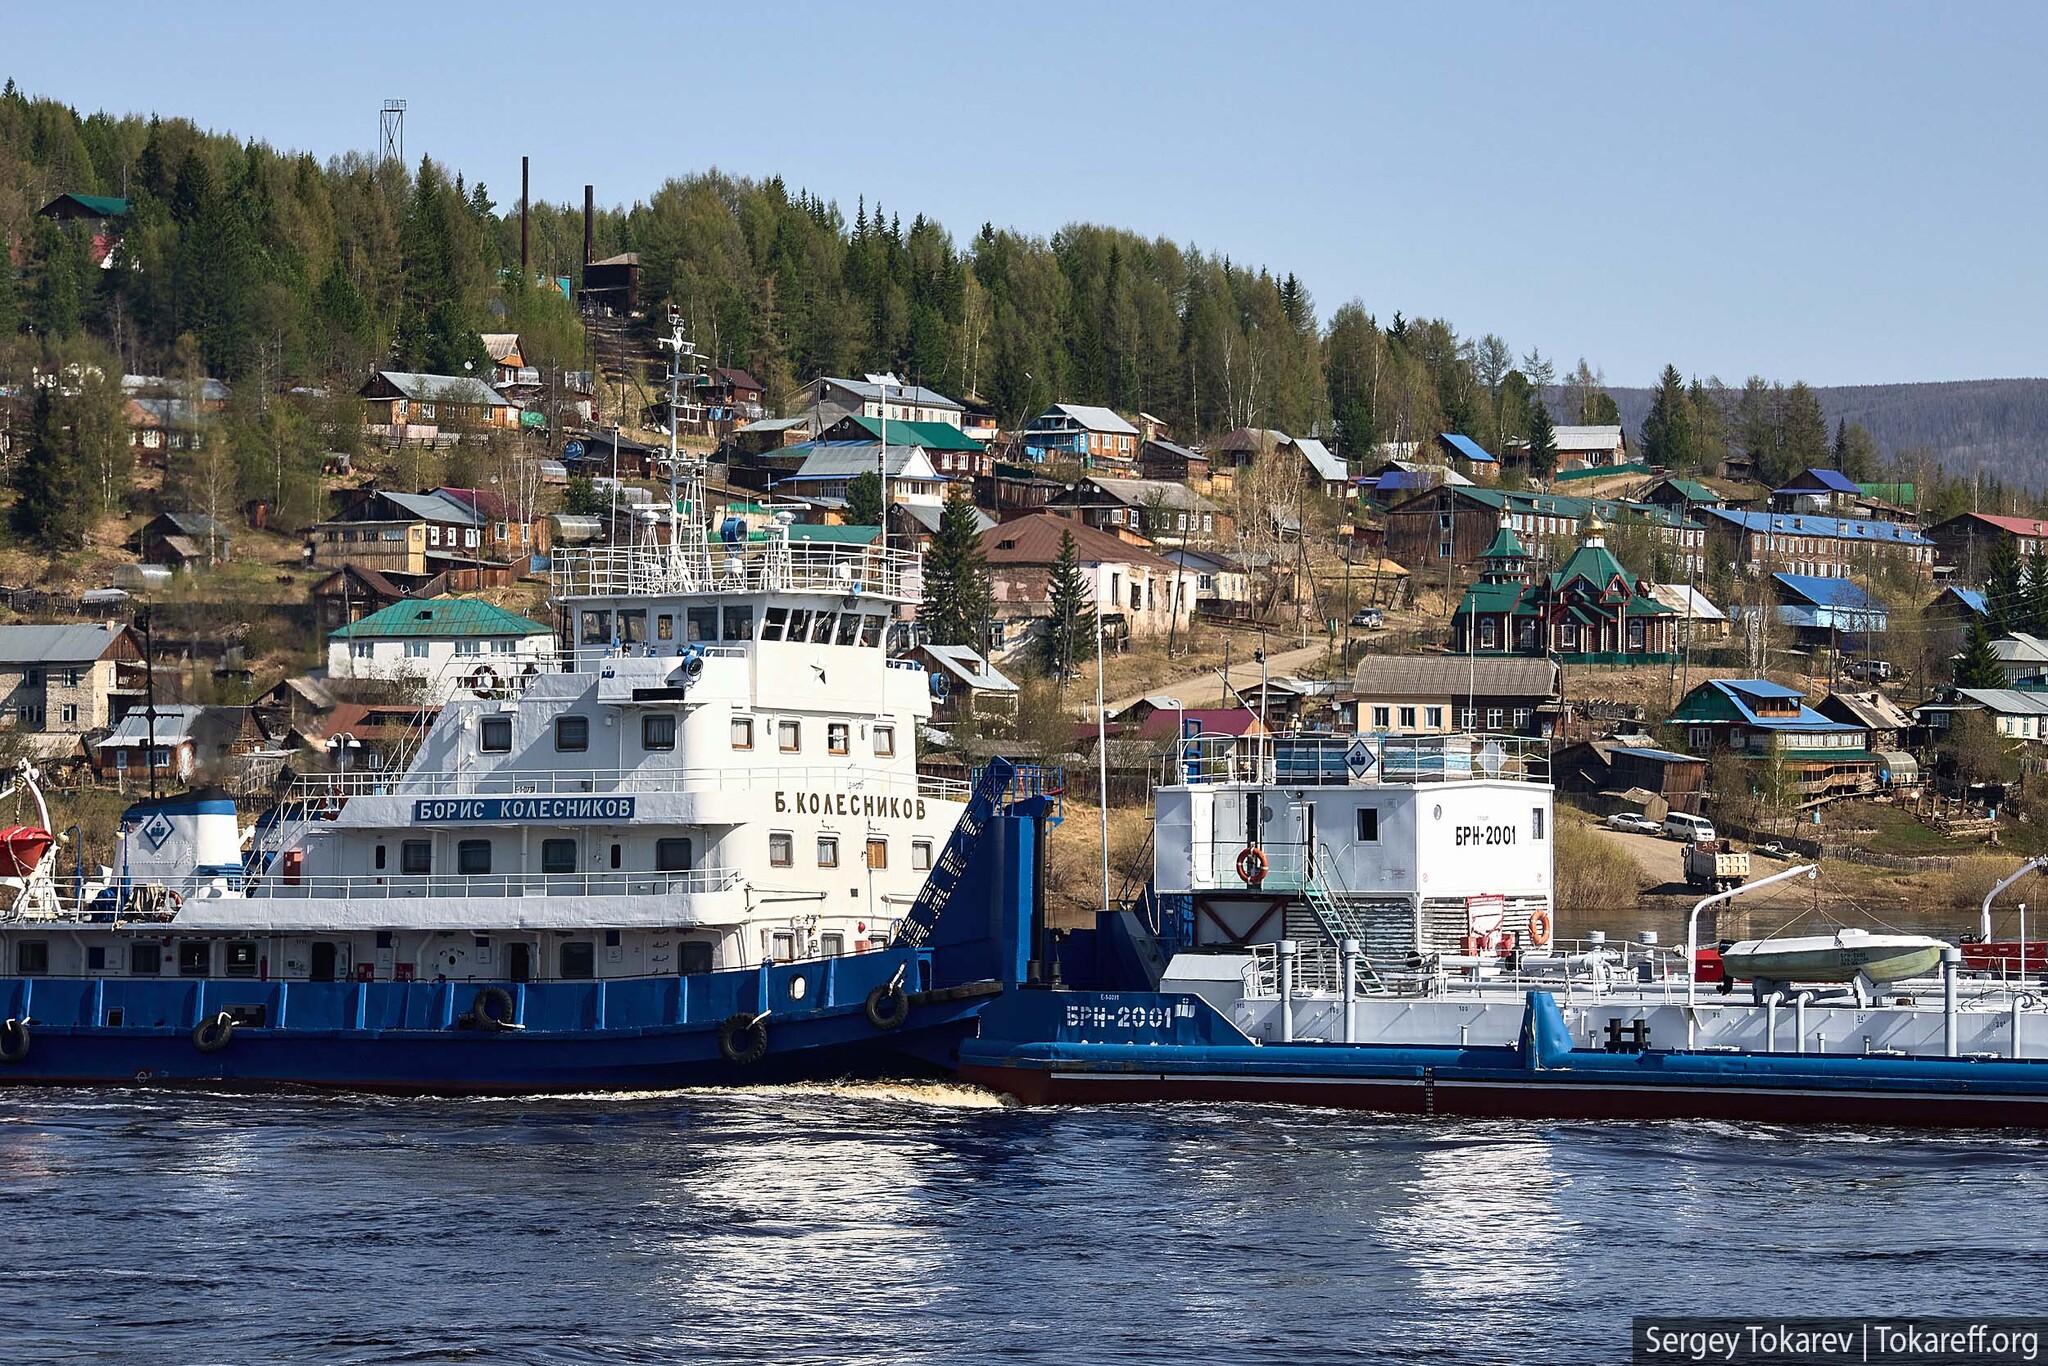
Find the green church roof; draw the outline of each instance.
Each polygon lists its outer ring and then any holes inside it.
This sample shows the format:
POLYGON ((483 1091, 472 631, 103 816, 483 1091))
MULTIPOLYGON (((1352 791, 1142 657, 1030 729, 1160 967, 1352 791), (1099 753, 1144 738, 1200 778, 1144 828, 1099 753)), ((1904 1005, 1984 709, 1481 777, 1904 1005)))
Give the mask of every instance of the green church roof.
POLYGON ((1512 527, 1504 522, 1501 526, 1489 548, 1483 553, 1482 558, 1491 559, 1526 558, 1527 553, 1512 527))

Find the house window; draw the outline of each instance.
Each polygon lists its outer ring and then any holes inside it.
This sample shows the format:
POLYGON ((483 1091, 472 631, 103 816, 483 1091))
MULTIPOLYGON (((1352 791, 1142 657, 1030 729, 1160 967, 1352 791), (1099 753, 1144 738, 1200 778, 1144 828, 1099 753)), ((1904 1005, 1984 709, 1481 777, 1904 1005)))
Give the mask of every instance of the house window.
POLYGON ((1479 635, 1480 639, 1480 648, 1489 650, 1497 647, 1497 624, 1490 618, 1483 618, 1480 623, 1479 635))
POLYGON ((459 657, 473 657, 482 654, 482 642, 474 639, 465 639, 454 642, 454 654, 459 657))
POLYGON ((866 866, 872 870, 882 870, 888 867, 887 839, 883 837, 871 837, 866 842, 866 866))
POLYGON ((817 840, 817 865, 821 868, 837 868, 839 863, 839 841, 835 835, 820 835, 817 840))
POLYGON ((512 744, 512 719, 507 716, 486 716, 479 721, 479 747, 484 752, 501 753, 510 751, 512 744))
POLYGON ((60 717, 62 722, 66 724, 74 724, 78 722, 79 716, 79 708, 77 704, 61 704, 60 709, 60 717))
POLYGON ((735 750, 751 750, 754 746, 754 723, 752 717, 733 717, 730 726, 731 747, 735 750))
POLYGON ((645 751, 673 751, 676 746, 676 717, 670 713, 656 713, 642 716, 642 746, 645 751))
POLYGON ((491 842, 487 839, 465 839, 457 842, 458 874, 465 876, 488 875, 491 870, 491 842))
POLYGON ((777 721, 778 750, 785 753, 800 752, 800 724, 797 720, 785 718, 777 721))
POLYGON ((689 871, 693 866, 693 841, 686 837, 666 837, 657 839, 655 849, 657 871, 670 872, 689 871))
POLYGON ((793 865, 793 836, 786 832, 772 832, 769 837, 769 860, 772 867, 789 867, 793 865))
POLYGON ((579 752, 588 750, 589 738, 589 718, 580 716, 562 716, 556 718, 554 724, 555 749, 559 752, 579 752))
POLYGON ((423 640, 406 640, 403 645, 403 653, 406 658, 426 658, 428 654, 428 643, 423 640))
POLYGON ((1431 706, 1424 709, 1426 727, 1431 730, 1439 730, 1443 729, 1444 708, 1440 706, 1431 706))
POLYGON ((1453 552, 1453 544, 1450 540, 1440 541, 1438 548, 1438 552, 1439 558, 1446 559, 1451 559, 1453 552))
POLYGON ((1413 729, 1416 725, 1417 709, 1413 706, 1404 706, 1399 707, 1399 725, 1403 730, 1413 729))
POLYGON ((574 874, 577 870, 577 842, 572 838, 551 838, 542 841, 541 854, 541 872, 549 874, 574 874))
POLYGON ((1387 706, 1375 706, 1371 709, 1374 729, 1383 731, 1389 729, 1391 725, 1391 708, 1387 706))
POLYGON ((1361 843, 1374 843, 1378 841, 1379 833, 1379 813, 1377 808, 1361 807, 1356 812, 1357 841, 1361 843))
POLYGON ((1513 723, 1516 730, 1521 731, 1527 730, 1532 720, 1532 710, 1528 708, 1516 708, 1513 713, 1513 723))
POLYGON ((359 660, 368 660, 373 657, 374 647, 373 643, 365 641, 351 642, 350 649, 351 658, 359 660))
POLYGON ((1502 708, 1488 708, 1487 713, 1487 729, 1492 730, 1499 730, 1503 724, 1504 712, 1502 708))
POLYGON ((912 870, 922 871, 929 870, 932 862, 932 842, 928 840, 914 840, 912 847, 912 870))
POLYGON ((432 861, 432 846, 429 840, 408 840, 401 843, 401 873, 412 876, 423 876, 431 873, 432 861))
POLYGON ((850 739, 850 725, 844 722, 832 722, 827 724, 828 753, 834 755, 845 755, 849 753, 850 739))
POLYGON ((893 757, 895 753, 893 725, 876 725, 873 730, 873 748, 876 757, 893 757))
POLYGON ((1693 727, 1688 730, 1688 747, 1695 751, 1704 750, 1711 745, 1712 733, 1709 728, 1701 727, 1693 727))
POLYGON ((1566 622, 1560 624, 1558 628, 1559 644, 1560 648, 1566 650, 1576 650, 1578 643, 1578 628, 1576 623, 1566 622))

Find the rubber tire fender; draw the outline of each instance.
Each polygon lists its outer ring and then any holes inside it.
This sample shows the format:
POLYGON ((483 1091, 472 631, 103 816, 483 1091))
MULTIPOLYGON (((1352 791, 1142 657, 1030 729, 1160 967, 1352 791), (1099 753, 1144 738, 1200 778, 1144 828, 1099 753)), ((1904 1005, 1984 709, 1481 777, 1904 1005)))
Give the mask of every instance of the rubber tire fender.
POLYGON ((736 1066, 749 1066, 759 1061, 768 1051, 768 1034, 765 1022, 756 1016, 744 1012, 727 1017, 718 1027, 717 1038, 719 1051, 726 1061, 736 1066))
POLYGON ((224 1011, 196 1025, 191 1034, 193 1044, 199 1052, 209 1054, 223 1050, 231 1041, 236 1029, 236 1020, 224 1011))
POLYGON ((866 995, 864 1013, 871 1026, 880 1031, 893 1031, 907 1022, 912 1006, 909 993, 898 983, 888 982, 878 985, 866 995))
POLYGON ((31 1047, 30 1029, 28 1020, 11 1017, 0 1023, 0 1063, 17 1063, 26 1059, 31 1047))
POLYGON ((473 1000, 471 1011, 476 1027, 487 1032, 500 1032, 513 1022, 516 1008, 512 994, 503 987, 488 986, 479 990, 473 1000), (489 1007, 494 1003, 500 1007, 495 1015, 489 1007))

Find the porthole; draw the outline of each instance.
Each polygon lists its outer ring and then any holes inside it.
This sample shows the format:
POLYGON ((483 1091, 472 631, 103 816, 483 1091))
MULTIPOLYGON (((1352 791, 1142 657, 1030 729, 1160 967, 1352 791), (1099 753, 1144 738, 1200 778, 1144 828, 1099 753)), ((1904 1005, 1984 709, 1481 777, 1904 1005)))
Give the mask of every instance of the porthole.
POLYGON ((796 975, 790 981, 788 987, 788 995, 792 1001, 801 1001, 805 998, 808 988, 806 976, 796 975))

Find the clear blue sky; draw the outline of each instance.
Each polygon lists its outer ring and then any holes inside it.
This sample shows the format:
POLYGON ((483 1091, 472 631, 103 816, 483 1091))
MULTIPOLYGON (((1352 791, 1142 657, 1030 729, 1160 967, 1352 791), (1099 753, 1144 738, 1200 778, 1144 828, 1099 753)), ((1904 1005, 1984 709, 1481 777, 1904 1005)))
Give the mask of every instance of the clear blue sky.
POLYGON ((707 167, 785 180, 851 207, 859 194, 907 217, 923 210, 965 241, 985 219, 1039 234, 1082 219, 1164 236, 1302 277, 1325 315, 1355 296, 1381 316, 1428 313, 1572 363, 1583 354, 1615 384, 1647 384, 1668 359, 1689 374, 1855 383, 2048 374, 2048 282, 2041 267, 2048 189, 2038 164, 2048 117, 2038 66, 2048 47, 2048 5, 1867 3, 1503 5, 914 3, 891 4, 326 6, 214 4, 9 5, 0 75, 88 110, 159 112, 324 156, 373 148, 381 99, 407 98, 407 154, 429 153, 514 202, 520 153, 533 156, 535 198, 631 202, 671 177, 707 167))

